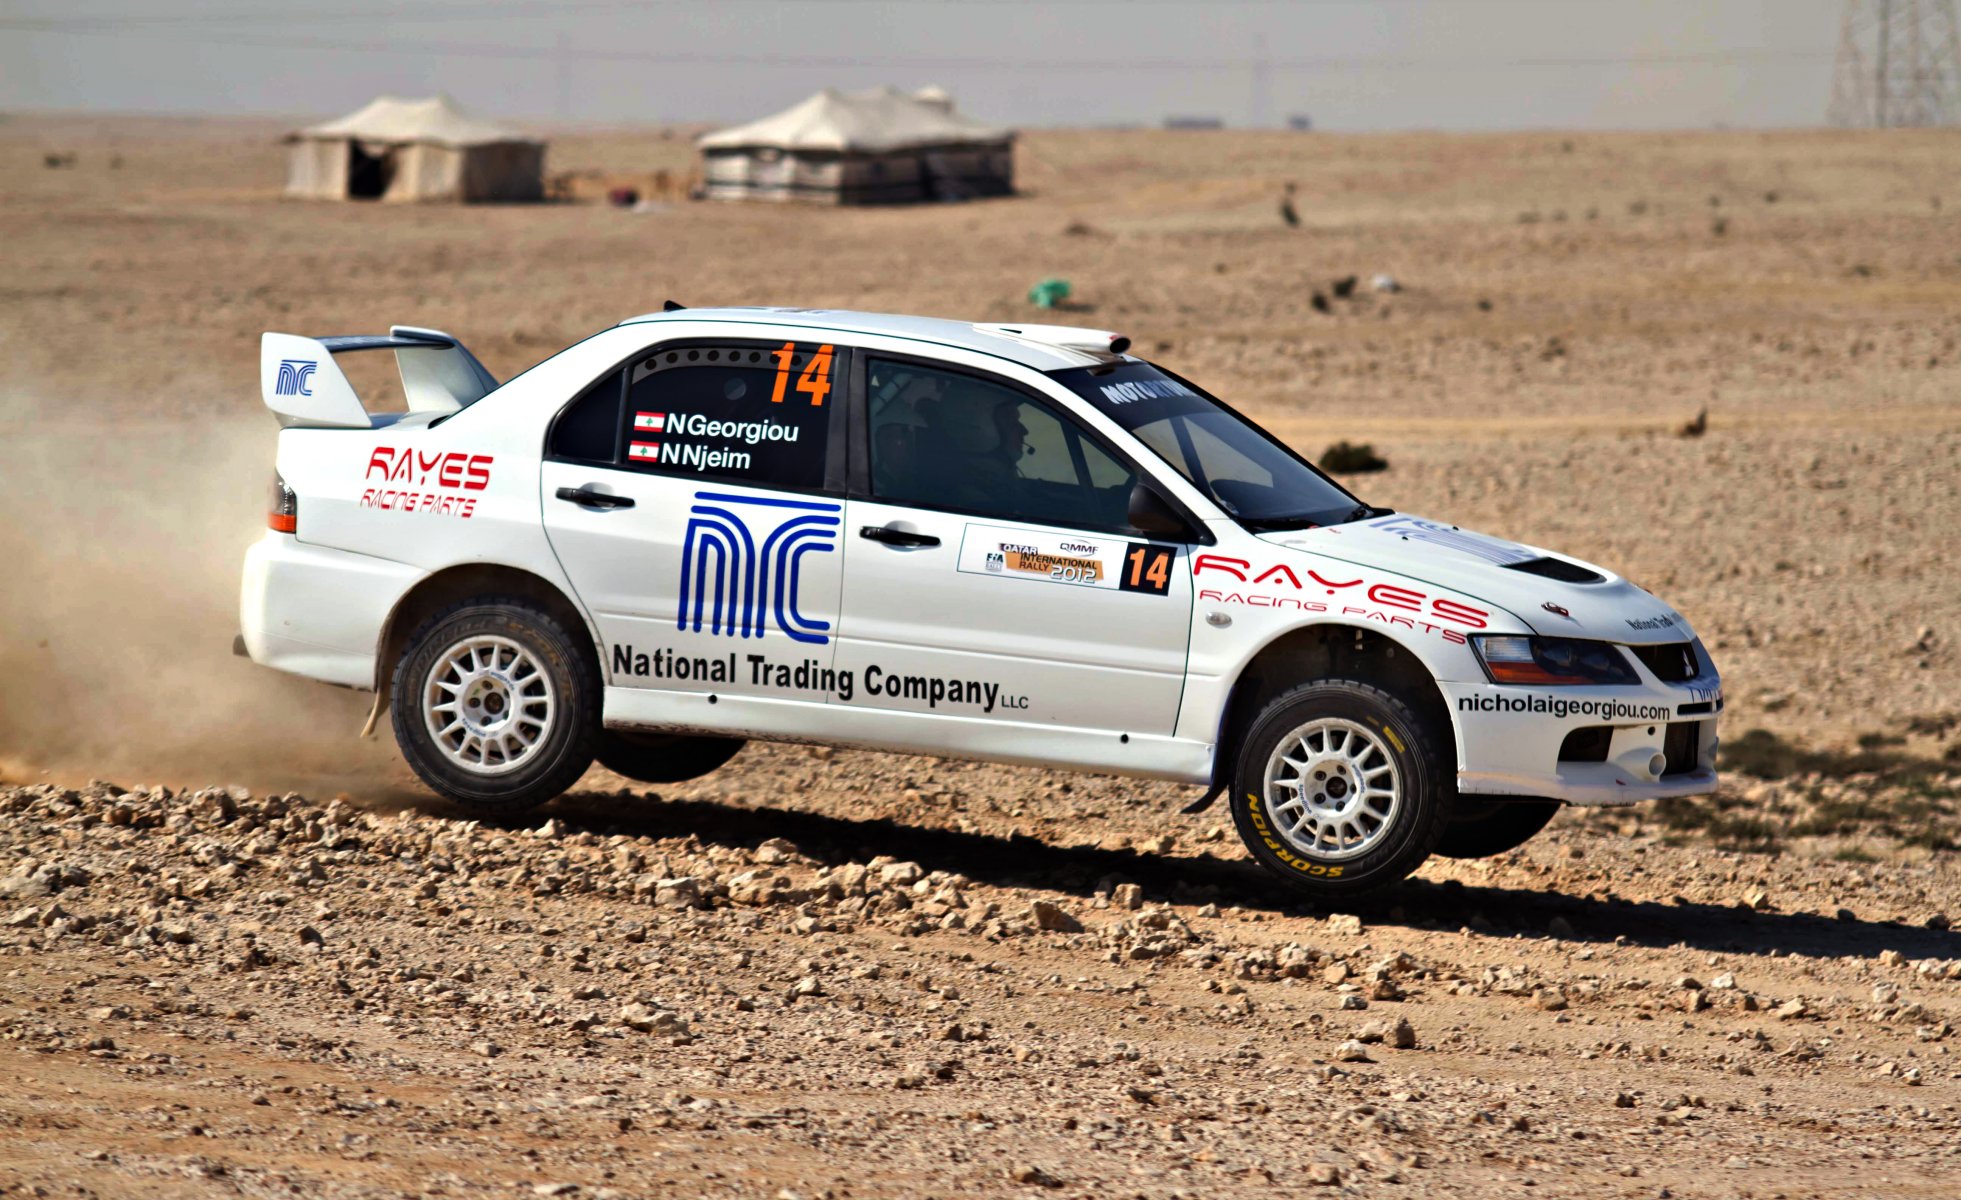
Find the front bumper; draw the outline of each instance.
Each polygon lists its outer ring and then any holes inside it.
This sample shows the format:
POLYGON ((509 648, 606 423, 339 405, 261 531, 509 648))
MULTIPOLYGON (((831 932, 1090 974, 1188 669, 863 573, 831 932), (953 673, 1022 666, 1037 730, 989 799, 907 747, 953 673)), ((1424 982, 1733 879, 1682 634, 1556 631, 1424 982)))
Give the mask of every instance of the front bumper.
POLYGON ((1713 792, 1716 787, 1717 716, 1722 706, 1720 682, 1712 675, 1681 685, 1654 683, 1628 687, 1530 688, 1475 682, 1441 684, 1457 730, 1460 793, 1543 797, 1580 805, 1620 805, 1713 792))

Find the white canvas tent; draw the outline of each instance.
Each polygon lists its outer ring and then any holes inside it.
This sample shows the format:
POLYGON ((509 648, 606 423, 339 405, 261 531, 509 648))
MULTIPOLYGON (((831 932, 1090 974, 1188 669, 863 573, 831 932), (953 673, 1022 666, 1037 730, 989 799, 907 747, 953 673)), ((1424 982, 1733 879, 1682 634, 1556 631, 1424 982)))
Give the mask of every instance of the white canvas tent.
POLYGON ((384 95, 348 116, 288 134, 291 151, 287 194, 326 199, 379 199, 389 201, 535 201, 541 199, 544 144, 462 110, 445 95, 411 101, 384 95))
POLYGON ((889 87, 850 94, 827 89, 776 115, 700 138, 706 196, 717 199, 755 199, 843 204, 955 200, 1012 193, 1012 131, 983 124, 955 112, 950 97, 938 89, 912 95, 889 87))

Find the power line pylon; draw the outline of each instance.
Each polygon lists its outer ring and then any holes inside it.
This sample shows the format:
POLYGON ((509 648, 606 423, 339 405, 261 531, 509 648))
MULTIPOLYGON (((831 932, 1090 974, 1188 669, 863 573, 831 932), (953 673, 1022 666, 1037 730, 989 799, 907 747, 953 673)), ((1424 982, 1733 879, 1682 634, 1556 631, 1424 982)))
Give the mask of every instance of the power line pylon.
POLYGON ((1961 123, 1961 22, 1957 22, 1955 0, 1846 0, 1828 115, 1831 124, 1852 127, 1928 126, 1961 123))

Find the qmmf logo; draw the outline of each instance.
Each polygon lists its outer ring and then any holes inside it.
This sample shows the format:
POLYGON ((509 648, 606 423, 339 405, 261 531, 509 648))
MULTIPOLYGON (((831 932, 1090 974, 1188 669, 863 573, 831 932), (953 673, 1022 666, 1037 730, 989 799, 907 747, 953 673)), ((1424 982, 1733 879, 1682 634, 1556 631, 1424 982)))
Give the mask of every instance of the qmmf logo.
POLYGON ((701 633, 705 621, 711 634, 762 638, 770 622, 795 641, 828 644, 831 624, 798 611, 801 559, 809 552, 835 552, 841 505, 758 498, 704 491, 697 492, 683 541, 677 629, 701 633), (776 523, 758 544, 750 522, 760 525, 776 515, 769 510, 788 510, 792 514, 776 523))
POLYGON ((275 394, 311 396, 310 379, 318 369, 317 363, 307 360, 286 359, 281 361, 275 387, 275 394))

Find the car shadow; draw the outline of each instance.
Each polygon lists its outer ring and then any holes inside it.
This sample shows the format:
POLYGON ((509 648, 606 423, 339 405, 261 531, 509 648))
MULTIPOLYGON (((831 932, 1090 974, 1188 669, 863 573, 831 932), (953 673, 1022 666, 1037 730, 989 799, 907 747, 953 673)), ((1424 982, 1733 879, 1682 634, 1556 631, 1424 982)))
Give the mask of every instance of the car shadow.
MULTIPOLYGON (((1038 839, 933 828, 882 818, 853 818, 771 808, 752 808, 707 801, 581 792, 561 797, 546 812, 573 830, 663 838, 692 836, 709 845, 749 851, 770 838, 784 838, 821 865, 842 864, 886 856, 999 887, 1048 889, 1088 900, 1110 882, 1137 882, 1150 900, 1227 906, 1279 915, 1314 917, 1333 911, 1353 913, 1375 926, 1454 930, 1468 926, 1492 937, 1543 936, 1556 917, 1572 928, 1561 940, 1598 944, 1617 943, 1735 953, 1777 953, 1812 958, 1875 957, 1891 949, 1911 959, 1961 957, 1961 934, 1857 917, 1843 919, 1686 901, 1662 902, 1413 878, 1373 896, 1323 905, 1290 900, 1254 863, 1198 853, 1162 856, 1126 849, 1055 845, 1038 839)), ((534 815, 501 823, 510 828, 534 827, 540 818, 534 815)))

